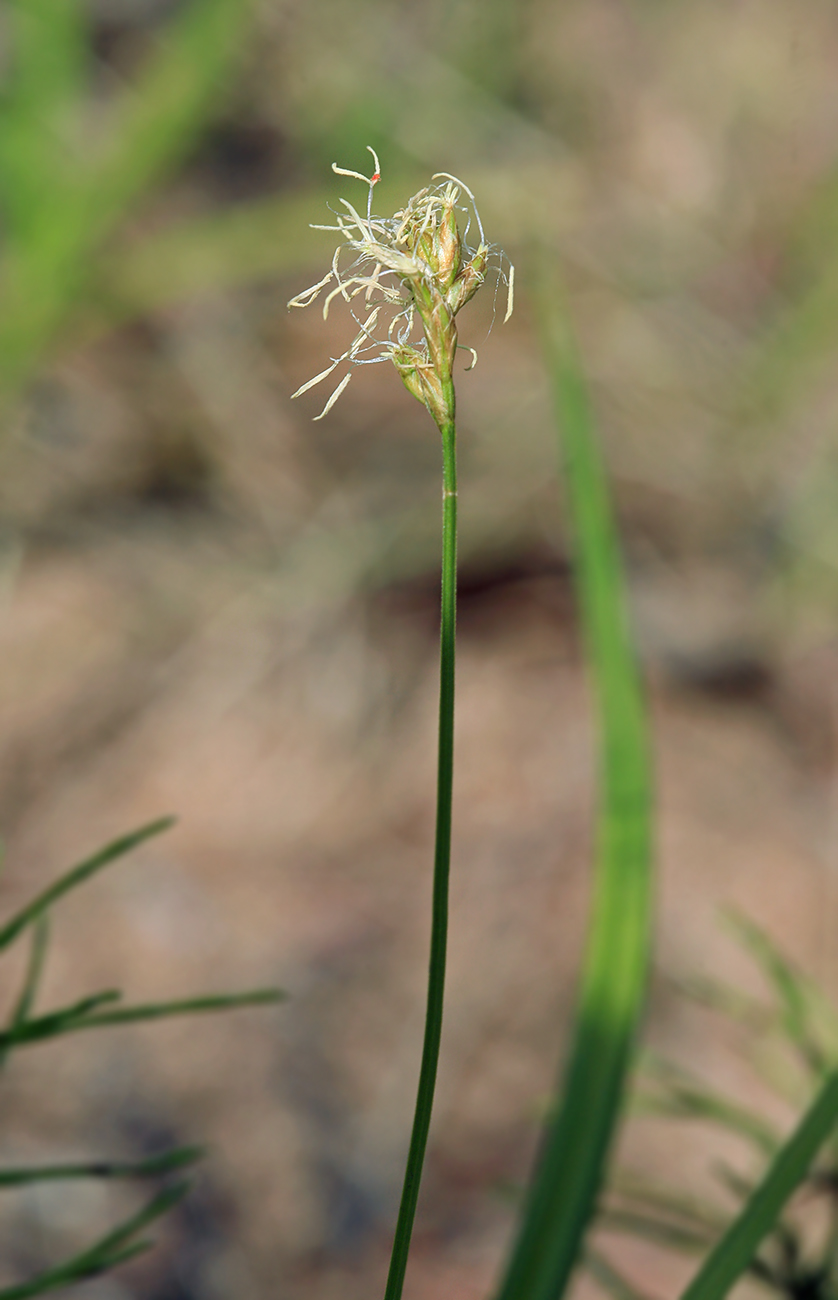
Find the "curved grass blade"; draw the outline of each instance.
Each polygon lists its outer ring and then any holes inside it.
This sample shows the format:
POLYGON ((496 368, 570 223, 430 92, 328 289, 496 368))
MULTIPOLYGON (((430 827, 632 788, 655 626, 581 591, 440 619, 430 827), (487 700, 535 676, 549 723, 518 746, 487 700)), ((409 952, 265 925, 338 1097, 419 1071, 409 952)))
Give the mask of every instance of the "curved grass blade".
POLYGON ((838 1023, 832 1009, 819 991, 793 964, 762 929, 738 911, 729 908, 725 915, 727 921, 760 968, 771 987, 779 1004, 781 1026, 787 1038, 816 1080, 824 1077, 838 1050, 838 1023), (819 1025, 833 1042, 832 1054, 823 1044, 819 1025))
MULTIPOLYGON (((42 976, 45 962, 49 935, 48 917, 43 913, 34 923, 34 931, 23 985, 11 1017, 9 1027, 12 1032, 19 1028, 28 1018, 35 1001, 42 976)), ((0 1047, 0 1068, 5 1062, 9 1050, 0 1047)))
POLYGON ((0 928, 0 951, 9 946, 27 927, 35 922, 59 899, 98 872, 149 839, 171 828, 177 819, 169 816, 161 818, 111 842, 90 857, 77 864, 46 889, 0 928))
POLYGON ((756 1187, 756 1180, 743 1175, 724 1160, 717 1160, 712 1163, 711 1168, 713 1175, 722 1187, 726 1189, 740 1204, 746 1202, 753 1193, 756 1187))
POLYGON ((674 982, 676 990, 698 1005, 717 1012, 739 1023, 742 1027, 755 1033, 766 1033, 776 1021, 776 1011, 757 998, 744 993, 720 980, 706 976, 682 978, 674 982))
POLYGON ((11 1018, 11 1027, 16 1028, 27 1020, 33 1007, 44 970, 49 937, 49 925, 47 915, 42 913, 34 923, 34 932, 23 986, 11 1018))
POLYGON ((838 1073, 831 1073, 799 1125, 780 1150, 763 1178, 682 1295, 681 1300, 721 1300, 746 1270, 753 1265, 757 1251, 765 1237, 774 1229, 788 1200, 806 1176, 812 1161, 838 1120, 838 1073))
POLYGON ((27 1300, 32 1297, 102 1273, 147 1249, 150 1243, 144 1241, 131 1243, 131 1239, 179 1203, 189 1189, 188 1182, 181 1182, 159 1194, 141 1210, 103 1237, 91 1247, 52 1269, 42 1273, 28 1282, 0 1290, 0 1300, 27 1300))
POLYGON ((110 1254, 100 1262, 98 1266, 84 1276, 91 1277, 99 1276, 104 1273, 109 1272, 147 1252, 153 1248, 154 1244, 153 1240, 143 1239, 110 1254))
POLYGON ((793 1055, 790 1060, 787 1050, 789 1043, 783 1010, 778 1005, 741 993, 722 981, 703 976, 676 980, 675 987, 695 1004, 724 1015, 744 1030, 748 1040, 742 1048, 752 1069, 773 1092, 798 1111, 811 1090, 823 1076, 819 1073, 813 1074, 810 1060, 793 1045, 793 1055))
POLYGON ((707 1228, 694 1225, 686 1226, 678 1222, 672 1222, 638 1210, 620 1208, 604 1210, 598 1217, 598 1226, 607 1231, 623 1233, 636 1237, 642 1237, 673 1250, 693 1252, 703 1251, 713 1244, 714 1237, 707 1228))
POLYGON ((115 133, 115 146, 109 159, 100 166, 93 184, 96 213, 90 213, 95 227, 108 224, 183 154, 202 126, 243 43, 252 9, 251 0, 191 0, 168 25, 153 56, 148 60, 135 85, 124 96, 115 133))
MULTIPOLYGON (((744 1176, 724 1161, 713 1162, 712 1171, 717 1180, 734 1198, 741 1205, 745 1205, 754 1194, 757 1187, 757 1179, 744 1176)), ((779 1216, 771 1229, 771 1236, 779 1247, 785 1260, 794 1260, 799 1252, 799 1246, 796 1231, 779 1216)), ((752 1260, 751 1271, 756 1267, 752 1260)))
POLYGON ((835 325, 838 318, 838 263, 831 248, 810 281, 785 308, 781 309, 774 324, 767 330, 750 369, 746 371, 747 387, 743 386, 743 401, 759 414, 780 416, 807 386, 817 380, 827 358, 832 355, 835 343, 835 325))
POLYGON ((85 1023, 87 1018, 102 1007, 120 1001, 122 994, 116 990, 109 990, 98 994, 92 995, 43 1016, 19 1022, 0 1034, 0 1053, 7 1054, 13 1047, 32 1041, 42 1041, 63 1034, 78 1023, 85 1023))
MULTIPOLYGON (((16 1036, 29 1017, 43 973, 49 935, 47 915, 43 914, 34 921, 35 930, 21 990, 6 1032, 0 1036, 0 1067, 4 1065, 16 1036)), ((89 998, 71 1008, 66 1009, 65 1014, 83 1014, 119 997, 118 993, 108 992, 89 998)))
POLYGON ((163 1175, 191 1164, 204 1157, 206 1149, 196 1146, 186 1146, 141 1161, 129 1162, 93 1162, 24 1168, 0 1169, 0 1189, 18 1187, 35 1183, 83 1179, 143 1178, 163 1175))
POLYGON ((728 1224, 729 1216, 721 1212, 714 1204, 665 1185, 659 1185, 618 1170, 613 1177, 609 1191, 609 1201, 618 1208, 622 1205, 633 1208, 639 1208, 644 1212, 660 1215, 689 1227, 706 1232, 715 1240, 728 1224))
POLYGON ((751 1144, 762 1157, 772 1158, 780 1145, 780 1139, 772 1125, 753 1112, 706 1087, 701 1081, 667 1063, 648 1058, 652 1065, 652 1078, 661 1091, 657 1093, 641 1092, 636 1099, 639 1112, 691 1120, 697 1119, 715 1123, 751 1144))
MULTIPOLYGON (((37 193, 37 210, 33 220, 16 220, 16 238, 8 243, 3 260, 4 301, 0 321, 0 398, 6 399, 29 380, 45 350, 52 344, 76 302, 85 292, 96 251, 129 206, 182 156, 208 116, 244 37, 251 6, 248 0, 193 0, 168 23, 157 48, 117 106, 109 149, 73 157, 71 168, 55 167, 37 193)), ((62 9, 78 7, 78 0, 60 0, 62 9)))
POLYGON ((643 1008, 649 958, 652 901, 651 778, 646 713, 629 628, 617 533, 586 384, 549 267, 539 267, 543 343, 552 377, 565 463, 566 484, 576 552, 576 576, 584 634, 599 722, 601 794, 592 911, 569 1060, 560 1088, 554 1121, 548 1125, 517 1238, 499 1294, 500 1300, 553 1300, 562 1295, 578 1257, 595 1205, 625 1090, 627 1074, 643 1008))
POLYGON ((224 1011, 251 1006, 278 1004, 288 998, 284 990, 272 988, 248 991, 238 994, 201 996, 196 998, 122 1008, 112 1011, 97 1013, 86 1018, 85 1022, 77 1022, 70 1026, 70 1030, 100 1027, 212 1012, 224 1011))
POLYGON ((13 239, 43 216, 43 201, 49 194, 55 197, 57 184, 69 185, 75 160, 67 146, 67 122, 80 96, 90 54, 86 39, 87 17, 81 0, 30 0, 8 5, 11 53, 11 72, 6 78, 0 116, 0 186, 7 235, 13 239))
POLYGON ((614 1300, 647 1300, 647 1296, 628 1281, 600 1251, 593 1248, 586 1248, 584 1262, 589 1273, 614 1300))
POLYGON ((16 1029, 0 1035, 0 1050, 40 1042, 63 1034, 103 1027, 268 1004, 275 1004, 285 1000, 287 993, 278 989, 265 989, 230 995, 212 995, 183 1000, 126 1007, 111 1011, 100 1012, 95 1009, 105 1001, 114 1001, 121 995, 101 994, 60 1012, 27 1021, 16 1029))

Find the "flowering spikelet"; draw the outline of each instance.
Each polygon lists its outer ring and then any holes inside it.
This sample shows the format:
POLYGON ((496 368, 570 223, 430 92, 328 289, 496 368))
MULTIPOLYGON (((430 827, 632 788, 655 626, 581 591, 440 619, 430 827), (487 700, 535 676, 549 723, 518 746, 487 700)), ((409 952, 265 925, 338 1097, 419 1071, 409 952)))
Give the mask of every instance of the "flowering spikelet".
MULTIPOLYGON (((495 251, 486 242, 474 198, 467 186, 446 172, 432 177, 439 184, 420 190, 390 219, 372 215, 372 191, 381 176, 377 153, 368 146, 376 168, 371 177, 333 165, 335 173, 356 178, 368 186, 367 213, 363 217, 347 199, 340 200, 347 213, 336 213, 336 225, 312 227, 337 232, 343 240, 335 250, 330 271, 321 280, 290 300, 288 307, 307 307, 327 289, 323 304, 324 320, 335 297, 345 300, 359 329, 349 348, 328 367, 297 390, 295 398, 325 379, 344 363, 355 365, 391 360, 409 391, 424 403, 441 429, 453 420, 453 362, 458 343, 455 317, 482 285, 494 256, 493 268, 507 286, 506 322, 513 308, 514 267, 504 272, 495 251), (476 249, 466 242, 473 219, 480 234, 476 249), (341 266, 341 256, 347 248, 356 256, 347 267, 341 266), (362 295, 367 311, 359 316, 353 304, 362 295)), ((351 368, 335 389, 317 420, 326 415, 350 381, 351 368)))

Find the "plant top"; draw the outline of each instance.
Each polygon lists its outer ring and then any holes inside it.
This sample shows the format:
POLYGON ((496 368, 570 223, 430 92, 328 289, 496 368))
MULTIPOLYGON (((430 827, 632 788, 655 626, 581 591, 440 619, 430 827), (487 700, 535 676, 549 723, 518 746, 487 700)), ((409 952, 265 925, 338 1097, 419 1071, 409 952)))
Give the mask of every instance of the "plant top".
MULTIPOLYGON (((461 181, 445 172, 433 175, 440 184, 422 189, 389 219, 372 214, 372 193, 381 176, 376 151, 367 145, 376 167, 371 176, 332 165, 335 173, 352 177, 368 185, 367 213, 363 217, 347 199, 340 199, 348 214, 336 213, 336 224, 311 227, 337 232, 344 242, 337 245, 328 274, 288 302, 288 307, 307 307, 331 284, 323 305, 324 320, 335 297, 341 297, 348 305, 359 330, 348 349, 293 394, 295 398, 325 379, 346 361, 350 366, 391 360, 409 391, 426 406, 441 430, 454 419, 453 360, 459 344, 455 317, 482 285, 492 265, 507 287, 506 322, 513 309, 514 267, 504 273, 499 252, 487 243, 472 191, 461 181), (474 248, 467 241, 473 223, 479 232, 479 244, 474 248), (352 303, 363 295, 365 318, 358 315, 352 303), (345 269, 340 259, 347 248, 356 255, 345 269)), ((351 368, 334 390, 317 419, 325 417, 350 381, 351 368)), ((471 347, 473 365, 478 354, 471 347)))

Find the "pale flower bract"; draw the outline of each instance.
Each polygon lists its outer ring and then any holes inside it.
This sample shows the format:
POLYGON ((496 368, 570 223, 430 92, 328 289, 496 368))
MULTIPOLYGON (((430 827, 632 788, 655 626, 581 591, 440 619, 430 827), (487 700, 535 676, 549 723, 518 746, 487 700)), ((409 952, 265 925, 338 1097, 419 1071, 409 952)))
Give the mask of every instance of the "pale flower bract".
MULTIPOLYGON (((347 213, 335 212, 336 224, 312 227, 336 232, 341 238, 326 276, 290 300, 288 307, 307 307, 325 291, 323 314, 326 319, 332 302, 338 297, 347 303, 358 330, 349 348, 293 394, 294 398, 314 387, 345 363, 351 366, 391 360, 409 391, 427 407, 440 429, 453 420, 453 363, 458 344, 455 316, 484 283, 488 269, 494 269, 507 286, 506 322, 513 308, 514 267, 503 270, 499 253, 487 244, 473 194, 465 184, 447 173, 434 174, 436 185, 422 189, 389 219, 372 214, 372 192, 381 175, 377 153, 368 146, 376 168, 370 177, 332 164, 335 173, 355 178, 368 186, 367 214, 362 216, 347 199, 340 200, 347 213), (472 223, 478 228, 479 242, 475 248, 467 242, 472 223), (355 256, 348 266, 341 265, 347 249, 355 256), (365 312, 358 314, 355 303, 362 300, 365 312)), ((351 367, 328 399, 317 420, 328 413, 351 379, 351 367)))

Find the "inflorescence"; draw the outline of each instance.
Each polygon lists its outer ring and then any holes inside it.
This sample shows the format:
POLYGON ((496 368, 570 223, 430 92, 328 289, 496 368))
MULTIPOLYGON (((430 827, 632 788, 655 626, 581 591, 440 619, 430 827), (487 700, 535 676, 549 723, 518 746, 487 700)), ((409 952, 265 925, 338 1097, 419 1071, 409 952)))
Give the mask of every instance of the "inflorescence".
MULTIPOLYGON (((472 191, 454 176, 439 172, 432 178, 441 183, 421 190, 389 219, 372 214, 372 193, 381 176, 377 153, 368 146, 376 167, 371 177, 333 165, 335 173, 356 178, 368 186, 367 213, 363 217, 347 199, 340 199, 348 214, 336 213, 336 224, 312 226, 341 235, 328 275, 290 300, 288 307, 307 307, 328 289, 323 305, 324 320, 333 301, 340 296, 348 305, 359 330, 348 349, 293 394, 295 398, 323 381, 345 362, 352 366, 391 360, 409 391, 425 404, 440 428, 453 419, 453 359, 458 346, 455 316, 484 283, 489 268, 507 285, 506 322, 513 309, 514 268, 503 269, 500 253, 487 244, 472 191), (473 222, 480 235, 476 249, 466 242, 473 222), (340 265, 347 249, 356 255, 347 267, 340 265), (354 303, 363 296, 365 315, 357 315, 354 303)), ((317 419, 327 414, 351 380, 351 367, 335 388, 317 419)))

